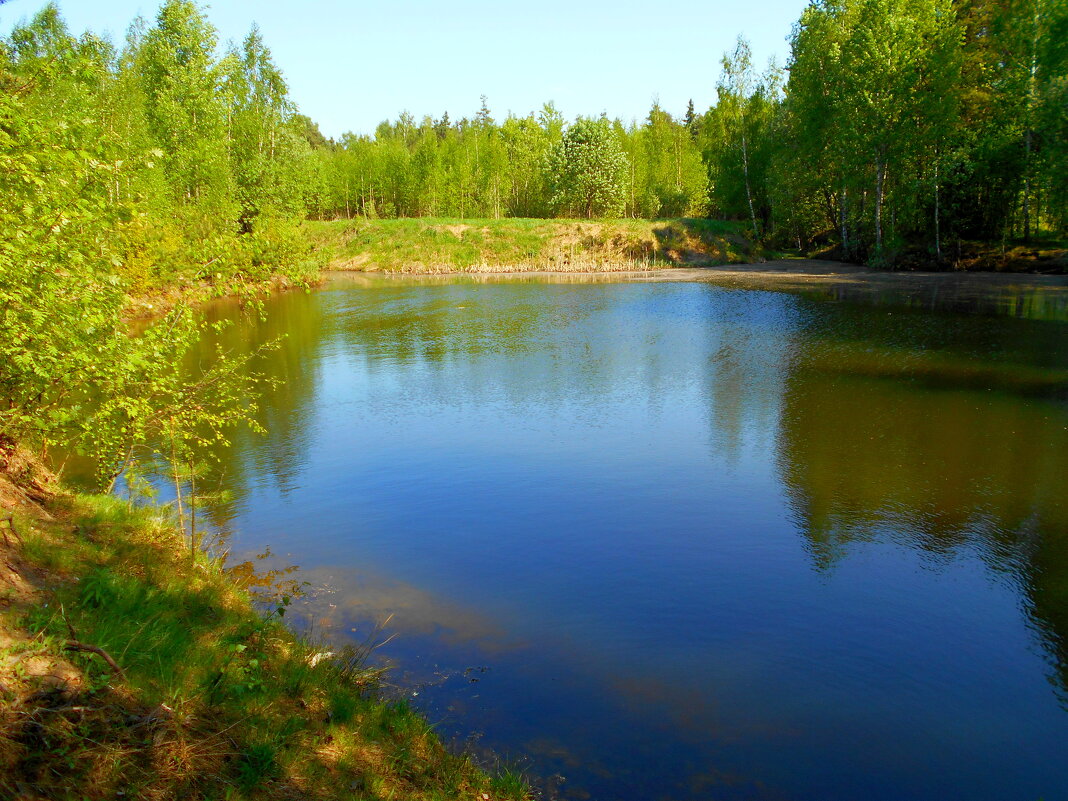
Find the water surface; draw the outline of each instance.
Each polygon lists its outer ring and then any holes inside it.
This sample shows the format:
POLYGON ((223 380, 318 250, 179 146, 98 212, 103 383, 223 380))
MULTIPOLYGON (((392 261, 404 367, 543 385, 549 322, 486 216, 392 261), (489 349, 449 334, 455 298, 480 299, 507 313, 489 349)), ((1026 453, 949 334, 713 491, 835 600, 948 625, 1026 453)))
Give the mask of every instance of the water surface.
POLYGON ((259 365, 282 382, 268 393, 261 415, 267 436, 240 435, 220 457, 234 501, 213 511, 237 553, 271 549, 320 590, 305 607, 305 623, 336 640, 361 639, 389 614, 392 639, 376 653, 396 665, 392 680, 424 709, 444 736, 514 761, 555 796, 579 799, 1028 799, 1068 797, 1068 501, 1068 326, 1059 310, 1032 300, 961 310, 961 303, 848 302, 840 292, 788 293, 728 289, 701 283, 391 280, 338 281, 323 291, 277 295, 263 320, 240 322, 220 335, 226 346, 242 351, 284 334, 280 347, 259 365))

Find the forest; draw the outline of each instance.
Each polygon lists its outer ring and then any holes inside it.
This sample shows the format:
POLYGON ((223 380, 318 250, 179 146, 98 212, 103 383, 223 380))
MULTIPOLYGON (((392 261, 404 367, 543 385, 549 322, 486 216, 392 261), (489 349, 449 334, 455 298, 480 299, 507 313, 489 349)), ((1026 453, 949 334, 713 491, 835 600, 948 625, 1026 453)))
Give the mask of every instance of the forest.
MULTIPOLYGON (((67 176, 66 193, 98 208, 83 208, 107 234, 123 277, 137 281, 207 263, 218 273, 245 272, 259 263, 291 262, 298 238, 287 224, 304 217, 550 217, 713 218, 745 221, 753 238, 802 251, 835 244, 844 258, 892 266, 903 250, 921 248, 936 266, 963 240, 1001 242, 1063 235, 1068 220, 1068 43, 1068 4, 1063 0, 835 0, 810 4, 793 28, 787 65, 755 65, 745 39, 722 57, 718 81, 709 76, 710 107, 670 111, 654 103, 644 119, 564 118, 550 100, 539 110, 495 120, 486 96, 473 119, 403 113, 369 133, 349 133, 330 141, 296 106, 270 51, 255 27, 241 44, 222 48, 204 9, 187 0, 166 0, 154 21, 135 20, 122 44, 68 31, 54 6, 15 30, 1 48, 5 158, 24 175, 7 172, 6 198, 46 174, 67 176)), ((34 203, 70 206, 58 197, 34 203)))
MULTIPOLYGON (((134 20, 122 41, 70 30, 53 4, 0 38, 0 562, 0 796, 64 798, 471 798, 530 801, 526 779, 507 762, 490 766, 448 749, 414 704, 379 694, 381 670, 365 661, 376 642, 329 651, 288 631, 282 617, 303 588, 285 562, 229 561, 225 543, 205 541, 209 502, 239 495, 257 456, 224 476, 221 457, 248 431, 293 433, 318 410, 309 402, 331 325, 395 350, 366 360, 386 383, 394 364, 418 365, 435 393, 449 382, 442 367, 471 362, 467 380, 505 396, 508 377, 539 372, 525 359, 535 331, 573 324, 562 302, 541 318, 527 299, 485 319, 450 299, 414 312, 340 310, 293 334, 259 305, 271 287, 311 287, 324 264, 323 239, 341 240, 353 265, 389 270, 440 249, 442 263, 464 270, 480 244, 498 251, 505 268, 541 252, 546 228, 567 228, 571 238, 609 218, 645 239, 722 241, 721 264, 778 252, 845 260, 881 269, 955 269, 964 251, 1056 250, 1063 271, 1068 201, 1068 0, 814 0, 795 23, 786 64, 757 65, 744 36, 722 57, 704 96, 672 110, 655 103, 641 120, 564 116, 550 100, 524 116, 495 112, 486 96, 473 118, 403 112, 375 129, 328 139, 296 103, 281 69, 256 26, 238 43, 222 43, 204 4, 164 0, 153 18, 134 20), (78 495, 59 481, 79 462, 95 495, 78 495), (467 337, 463 352, 445 349, 439 333, 454 326, 467 337), (132 502, 158 496, 163 485, 174 500, 155 506, 132 502), (223 317, 198 302, 226 297, 223 317), (281 368, 269 378, 261 372, 269 354, 281 368)), ((600 352, 552 351, 564 380, 528 396, 538 411, 585 380, 602 393, 587 407, 602 424, 612 376, 626 364, 626 411, 685 420, 684 411, 637 395, 634 376, 661 392, 678 381, 662 365, 702 368, 690 394, 715 402, 698 417, 727 430, 774 432, 771 410, 794 409, 778 437, 786 486, 818 568, 827 570, 851 539, 868 545, 877 515, 916 504, 930 569, 1003 509, 1024 555, 999 574, 1038 588, 1011 608, 1034 609, 1059 666, 1063 661, 1058 551, 1035 533, 1045 503, 1059 515, 1055 482, 1031 481, 1021 463, 1054 478, 1044 459, 1060 398, 1059 330, 1013 319, 1012 335, 980 313, 945 334, 968 342, 968 359, 951 353, 927 319, 884 310, 849 318, 815 362, 797 356, 809 335, 768 304, 740 317, 704 292, 663 330, 697 332, 669 358, 636 358, 660 331, 629 315, 609 328, 600 352), (895 378, 850 418, 852 376, 895 378), (729 388, 767 395, 751 427, 729 388), (781 402, 761 388, 796 362, 781 402), (842 521, 868 507, 875 511, 854 533, 842 521), (969 406, 985 386, 996 417, 969 406), (936 516, 929 495, 968 514, 936 516), (908 425, 907 388, 923 389, 908 425), (1042 404, 1019 414, 1016 394, 1042 404), (984 474, 984 452, 1003 456, 984 474), (732 318, 719 341, 714 318, 732 318)), ((337 429, 333 445, 366 455, 378 482, 353 480, 340 461, 318 475, 341 501, 394 484, 433 498, 418 474, 478 476, 463 459, 407 463, 337 429)), ((345 526, 312 523, 316 502, 296 501, 299 538, 345 526)), ((449 407, 479 428, 480 443, 498 434, 467 409, 489 409, 463 398, 449 407)), ((436 395, 410 418, 444 430, 436 395)), ((603 481, 601 451, 566 466, 603 481)), ((715 473, 681 462, 705 501, 715 473)), ((1000 571, 1014 534, 977 556, 1000 571)), ((625 497, 650 482, 648 460, 626 475, 625 497)), ((512 577, 496 567, 469 573, 489 590, 512 577)), ((655 697, 615 676, 595 683, 643 699, 655 697)), ((663 444, 716 441, 672 425, 663 444)), ((375 406, 346 397, 345 418, 372 419, 375 406)), ((896 634, 880 607, 871 619, 874 637, 896 634)), ((619 532, 643 526, 623 517, 604 552, 621 553, 619 532)), ((654 252, 627 252, 623 269, 652 265, 654 252)), ((666 503, 703 522, 721 515, 686 512, 673 484, 666 503)), ((541 498, 518 470, 515 497, 541 498)), ((658 513, 654 552, 671 551, 658 513)), ((881 716, 894 696, 879 695, 864 710, 881 716)), ((756 641, 726 628, 711 665, 729 641, 756 641)), ((697 551, 680 552, 661 589, 697 551)), ((746 666, 754 653, 737 651, 724 665, 746 666)), ((596 484, 619 515, 632 509, 596 484)), ((1051 292, 1025 302, 1054 306, 1062 296, 1051 292)), ((942 651, 952 624, 930 632, 942 651)), ((697 628, 685 618, 686 660, 697 628)), ((730 479, 759 475, 730 462, 730 479)), ((399 372, 405 403, 419 396, 399 372)), ((552 470, 542 488, 571 483, 552 470)), ((974 724, 972 703, 953 737, 974 724)), ((874 762, 851 760, 875 782, 874 762)), ((908 674, 896 662, 872 672, 908 674)), ((777 501, 757 499, 758 518, 777 501)))
POLYGON ((567 121, 550 101, 529 115, 495 119, 486 97, 474 119, 402 115, 373 132, 327 139, 295 103, 279 66, 254 25, 243 42, 223 46, 204 9, 190 0, 165 0, 154 19, 134 21, 122 43, 68 29, 55 5, 19 25, 0 44, 0 388, 0 435, 14 442, 91 431, 117 471, 125 463, 130 439, 144 439, 166 419, 146 399, 158 395, 176 409, 182 390, 162 373, 196 334, 192 320, 134 340, 122 335, 129 298, 205 286, 222 295, 280 278, 292 284, 315 272, 315 257, 301 221, 361 217, 434 217, 701 218, 739 221, 752 241, 881 266, 950 266, 965 241, 993 247, 1063 238, 1068 220, 1068 0, 827 0, 810 4, 794 26, 788 63, 759 70, 743 37, 723 57, 711 107, 674 114, 656 104, 640 122, 589 116, 567 121), (115 400, 109 425, 88 424, 82 394, 89 385, 115 400))
POLYGON ((309 214, 320 219, 341 216, 543 217, 547 216, 706 217, 747 221, 754 237, 806 251, 816 244, 837 244, 842 257, 890 266, 905 248, 921 248, 931 265, 944 263, 961 240, 996 242, 1063 234, 1068 220, 1068 150, 1068 4, 1058 0, 1001 3, 976 0, 848 0, 811 3, 794 28, 788 65, 757 68, 745 39, 723 56, 713 106, 700 113, 692 103, 677 116, 655 103, 643 121, 584 118, 568 123, 549 101, 537 112, 495 121, 485 97, 475 119, 451 120, 447 112, 417 120, 409 112, 379 125, 373 135, 348 134, 327 142, 307 120, 307 138, 314 148, 307 198, 309 214))

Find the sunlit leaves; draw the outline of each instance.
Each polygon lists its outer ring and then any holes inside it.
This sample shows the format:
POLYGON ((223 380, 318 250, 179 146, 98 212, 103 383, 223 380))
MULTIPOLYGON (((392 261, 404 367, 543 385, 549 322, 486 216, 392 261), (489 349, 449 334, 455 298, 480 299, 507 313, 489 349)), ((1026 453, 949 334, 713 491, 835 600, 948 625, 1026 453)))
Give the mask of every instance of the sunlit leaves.
MULTIPOLYGON (((240 359, 221 358, 197 380, 186 380, 179 363, 203 329, 196 315, 172 300, 175 312, 134 336, 127 318, 130 293, 200 286, 218 293, 254 292, 278 272, 298 273, 307 256, 293 229, 300 202, 279 203, 269 182, 250 187, 239 203, 234 153, 225 147, 223 121, 233 118, 240 100, 220 92, 213 31, 193 2, 167 0, 152 27, 135 26, 121 55, 93 36, 72 37, 51 5, 0 45, 0 439, 46 448, 61 442, 93 454, 111 475, 166 433, 174 444, 220 440, 235 423, 252 420, 255 384, 240 359), (241 204, 257 203, 266 224, 245 235, 238 234, 241 204)), ((293 109, 263 47, 250 47, 248 70, 264 87, 281 125, 293 109)), ((282 136, 274 160, 295 177, 303 149, 290 147, 282 136)), ((288 195, 302 197, 303 189, 289 187, 288 195)))
POLYGON ((551 194, 550 204, 560 216, 592 217, 596 216, 609 217, 621 215, 625 204, 626 181, 629 164, 610 121, 603 119, 597 120, 580 119, 567 129, 561 141, 550 152, 547 163, 551 194))

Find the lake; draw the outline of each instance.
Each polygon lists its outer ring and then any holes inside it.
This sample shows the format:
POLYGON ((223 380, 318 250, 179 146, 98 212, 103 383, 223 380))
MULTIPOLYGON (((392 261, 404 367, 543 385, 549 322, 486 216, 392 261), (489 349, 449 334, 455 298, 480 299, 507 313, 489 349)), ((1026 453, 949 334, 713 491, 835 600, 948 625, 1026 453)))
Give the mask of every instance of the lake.
MULTIPOLYGON (((211 510, 237 556, 272 549, 270 564, 295 564, 313 589, 299 611, 298 624, 334 643, 379 641, 373 657, 394 664, 388 682, 423 710, 446 740, 525 772, 550 797, 573 799, 1051 799, 1068 797, 1068 317, 1056 302, 908 301, 907 294, 740 290, 698 282, 412 279, 337 278, 320 291, 272 296, 262 319, 242 319, 213 338, 240 353, 285 335, 257 367, 280 382, 267 391, 259 416, 267 435, 240 434, 218 456, 230 501, 211 510)), ((218 305, 214 317, 234 316, 231 305, 218 305)))

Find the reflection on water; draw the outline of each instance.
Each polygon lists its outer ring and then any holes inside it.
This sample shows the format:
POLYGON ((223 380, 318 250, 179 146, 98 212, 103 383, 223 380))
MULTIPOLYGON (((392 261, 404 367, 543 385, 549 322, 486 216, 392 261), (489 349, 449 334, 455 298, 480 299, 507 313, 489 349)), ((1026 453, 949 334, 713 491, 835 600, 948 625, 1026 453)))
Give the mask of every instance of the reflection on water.
POLYGON ((971 315, 1009 316, 1024 319, 1068 322, 1068 288, 1060 277, 1021 276, 987 274, 936 275, 896 274, 865 275, 853 281, 833 284, 818 288, 805 288, 805 295, 837 301, 859 302, 886 307, 890 306, 941 313, 953 312, 971 315))
POLYGON ((238 551, 271 548, 321 589, 304 608, 305 621, 335 638, 361 638, 388 614, 394 638, 379 651, 445 736, 516 759, 562 797, 769 799, 1032 798, 1068 796, 1068 767, 1060 754, 1068 729, 1068 508, 1062 486, 1068 467, 1068 333, 1057 303, 996 293, 962 315, 959 292, 949 304, 865 303, 779 292, 737 291, 699 283, 555 282, 480 278, 342 281, 318 293, 278 295, 264 320, 242 322, 216 335, 240 351, 285 336, 259 366, 282 381, 269 390, 260 414, 268 436, 239 435, 221 456, 220 480, 234 500, 211 511, 238 551))
POLYGON ((713 269, 672 269, 655 275, 631 276, 631 280, 670 280, 703 281, 733 288, 794 292, 810 298, 943 313, 953 312, 971 315, 1009 316, 1024 319, 1068 322, 1068 284, 1063 276, 1049 275, 986 273, 886 273, 830 262, 774 262, 766 264, 713 269))

